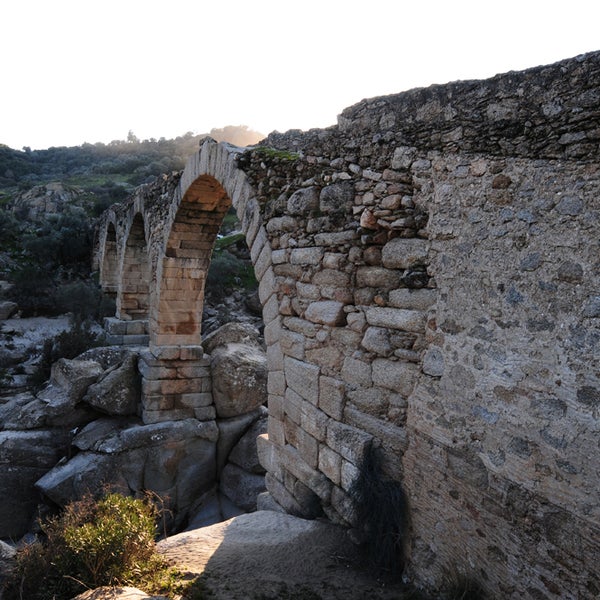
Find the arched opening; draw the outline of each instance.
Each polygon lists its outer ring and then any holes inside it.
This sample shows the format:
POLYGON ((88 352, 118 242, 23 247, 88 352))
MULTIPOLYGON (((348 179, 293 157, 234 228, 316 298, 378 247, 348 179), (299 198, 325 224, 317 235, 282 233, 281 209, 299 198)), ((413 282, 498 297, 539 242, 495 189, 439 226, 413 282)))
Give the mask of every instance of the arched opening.
POLYGON ((159 345, 191 345, 200 343, 205 284, 212 251, 217 235, 225 214, 231 205, 231 201, 221 184, 211 176, 203 175, 195 180, 188 188, 179 206, 167 240, 162 267, 156 323, 154 329, 154 344, 159 345))
POLYGON ((138 213, 133 220, 126 243, 124 251, 120 290, 117 299, 117 318, 125 320, 142 320, 148 318, 149 294, 150 266, 144 227, 143 217, 138 213))
POLYGON ((262 308, 258 295, 258 285, 248 246, 233 206, 225 215, 212 251, 205 284, 202 330, 203 338, 225 324, 233 321, 240 324, 249 324, 255 326, 259 331, 262 327, 262 308))
POLYGON ((107 226, 103 257, 100 272, 100 282, 102 290, 109 297, 115 299, 117 295, 118 287, 118 265, 117 242, 115 225, 111 222, 107 226))

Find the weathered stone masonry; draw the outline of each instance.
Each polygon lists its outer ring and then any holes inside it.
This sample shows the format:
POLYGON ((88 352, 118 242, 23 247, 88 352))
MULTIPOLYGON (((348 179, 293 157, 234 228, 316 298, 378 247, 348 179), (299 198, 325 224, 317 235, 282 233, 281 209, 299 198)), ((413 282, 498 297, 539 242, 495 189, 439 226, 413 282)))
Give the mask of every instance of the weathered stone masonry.
POLYGON ((328 129, 270 135, 260 148, 242 150, 207 140, 182 174, 142 188, 128 204, 108 210, 101 226, 97 259, 104 288, 117 293, 117 306, 124 307, 136 293, 139 310, 133 314, 122 308, 112 326, 126 331, 129 323, 144 323, 142 298, 148 289, 149 347, 142 361, 144 421, 180 418, 215 419, 208 362, 199 345, 204 282, 211 249, 223 215, 232 203, 240 217, 260 286, 269 369, 269 433, 259 444, 270 497, 288 512, 352 523, 352 507, 347 494, 367 447, 381 447, 386 475, 403 482, 411 507, 410 573, 423 585, 437 587, 446 569, 475 577, 498 598, 595 598, 600 592, 596 563, 600 557, 599 460, 600 375, 597 358, 600 333, 599 171, 600 117, 600 54, 595 53, 554 65, 477 82, 459 82, 361 102, 343 112, 337 126, 328 129), (133 293, 125 275, 132 256, 147 258, 148 288, 139 280, 133 293))

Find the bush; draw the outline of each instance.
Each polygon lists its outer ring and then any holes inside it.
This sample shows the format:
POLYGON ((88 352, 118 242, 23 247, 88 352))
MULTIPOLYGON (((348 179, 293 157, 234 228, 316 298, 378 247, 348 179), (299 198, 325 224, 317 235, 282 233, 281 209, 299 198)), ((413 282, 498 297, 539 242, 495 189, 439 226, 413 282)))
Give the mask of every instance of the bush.
POLYGON ((60 265, 78 268, 89 265, 91 261, 93 238, 93 227, 91 221, 82 213, 75 213, 71 214, 50 215, 44 223, 24 235, 22 241, 24 249, 38 264, 55 269, 60 265))
POLYGON ((252 265, 250 261, 242 260, 225 249, 223 250, 215 250, 208 271, 206 285, 206 294, 210 296, 213 301, 219 302, 229 295, 232 289, 242 289, 246 291, 254 291, 258 286, 252 265))
POLYGON ((59 287, 55 295, 56 311, 61 314, 66 313, 71 313, 75 321, 84 321, 90 319, 99 320, 104 317, 114 315, 115 311, 114 301, 105 296, 98 285, 91 281, 87 280, 80 280, 64 284, 59 287))
POLYGON ((49 520, 41 526, 45 538, 44 542, 36 542, 21 550, 17 556, 17 565, 6 586, 5 600, 15 600, 25 598, 29 600, 67 600, 88 589, 106 585, 137 586, 151 593, 162 591, 175 591, 176 583, 175 571, 169 568, 156 552, 154 540, 156 531, 157 509, 149 502, 112 493, 97 502, 89 496, 68 505, 60 515, 49 520))
POLYGON ((20 230, 20 224, 13 214, 4 207, 0 205, 0 249, 6 250, 12 247, 18 239, 20 230))
MULTIPOLYGON (((10 277, 13 286, 8 293, 8 297, 18 303, 23 316, 54 315, 72 313, 74 319, 82 321, 88 319, 99 320, 104 317, 115 315, 115 305, 113 300, 103 294, 98 284, 91 279, 77 279, 70 281, 55 281, 47 269, 39 265, 25 264, 13 270, 10 277)), ((57 280, 60 274, 56 276, 57 280)))
POLYGON ((7 296, 18 304, 23 316, 36 316, 39 314, 53 314, 55 304, 52 294, 53 283, 49 270, 40 265, 32 264, 23 264, 12 270, 8 277, 13 286, 9 291, 7 296))

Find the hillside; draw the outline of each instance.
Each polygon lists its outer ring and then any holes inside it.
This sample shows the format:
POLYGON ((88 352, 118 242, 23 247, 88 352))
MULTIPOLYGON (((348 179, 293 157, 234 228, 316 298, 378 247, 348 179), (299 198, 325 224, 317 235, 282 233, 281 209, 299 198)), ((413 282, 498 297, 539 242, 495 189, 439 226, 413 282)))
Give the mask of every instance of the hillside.
POLYGON ((43 150, 35 150, 25 147, 21 150, 16 150, 0 143, 0 205, 7 205, 17 192, 28 190, 36 186, 58 181, 68 186, 81 188, 85 193, 92 194, 97 207, 94 212, 98 214, 111 203, 122 199, 136 186, 159 174, 182 169, 189 155, 196 151, 200 140, 208 135, 219 141, 226 141, 236 145, 243 146, 255 144, 265 136, 244 126, 227 126, 202 134, 187 133, 174 139, 154 139, 140 140, 130 131, 126 140, 116 140, 106 144, 100 143, 69 147, 53 147, 43 150))

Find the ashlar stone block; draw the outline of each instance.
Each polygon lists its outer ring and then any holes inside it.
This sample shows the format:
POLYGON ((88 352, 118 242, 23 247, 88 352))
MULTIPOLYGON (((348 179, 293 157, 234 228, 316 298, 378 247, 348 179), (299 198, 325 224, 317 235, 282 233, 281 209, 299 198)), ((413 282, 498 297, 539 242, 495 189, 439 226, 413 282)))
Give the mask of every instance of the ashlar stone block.
POLYGON ((345 357, 341 373, 345 382, 359 386, 366 387, 370 387, 372 384, 372 378, 371 365, 361 360, 350 357, 345 357))
POLYGON ((408 269, 420 265, 427 265, 429 245, 427 241, 416 238, 394 238, 386 243, 382 250, 382 260, 383 266, 389 269, 408 269))
POLYGON ((342 457, 326 445, 321 445, 319 450, 318 469, 323 473, 335 484, 339 485, 341 481, 341 471, 342 457))
POLYGON ((327 435, 326 440, 327 446, 333 450, 341 456, 355 465, 359 466, 366 452, 373 441, 373 437, 367 433, 356 428, 340 423, 336 421, 330 420, 327 429, 327 435))
POLYGON ((390 328, 417 333, 423 333, 425 330, 426 315, 421 311, 382 307, 370 307, 366 309, 366 318, 368 323, 373 326, 390 328))
POLYGON ((317 495, 323 501, 329 501, 332 485, 328 479, 324 474, 309 466, 302 458, 298 450, 287 444, 283 449, 281 455, 283 466, 288 471, 317 495))
POLYGON ((374 361, 372 367, 373 385, 396 391, 407 398, 412 392, 419 372, 418 366, 414 364, 400 361, 394 361, 381 358, 374 361))
POLYGON ((345 323, 344 303, 333 301, 318 301, 316 302, 312 302, 307 308, 305 314, 305 318, 312 322, 332 326, 338 326, 345 323))
POLYGON ((284 360, 286 381, 289 387, 304 399, 315 405, 318 403, 319 385, 319 379, 320 371, 319 367, 287 356, 284 360))
POLYGON ((319 398, 318 407, 328 415, 337 420, 341 420, 343 416, 343 412, 345 401, 345 386, 343 382, 330 377, 321 376, 319 382, 319 398))

